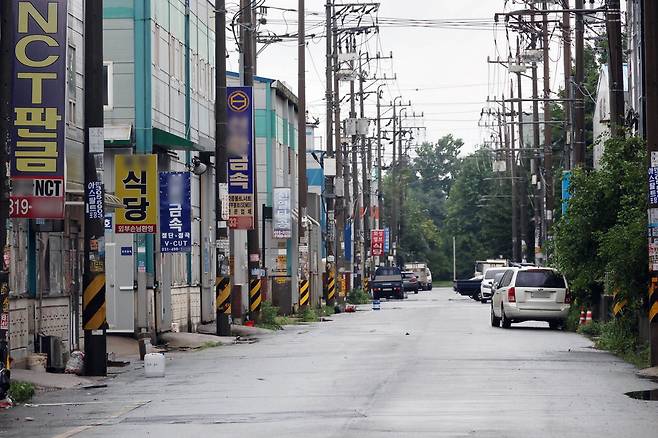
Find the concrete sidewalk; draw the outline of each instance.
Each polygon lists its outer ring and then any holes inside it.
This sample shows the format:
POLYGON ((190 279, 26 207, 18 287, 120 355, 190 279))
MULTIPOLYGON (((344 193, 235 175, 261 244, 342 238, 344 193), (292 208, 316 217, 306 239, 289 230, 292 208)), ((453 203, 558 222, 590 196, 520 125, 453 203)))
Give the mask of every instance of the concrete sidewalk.
POLYGON ((11 369, 11 377, 13 381, 22 381, 30 383, 40 388, 63 389, 73 389, 97 384, 97 381, 71 374, 64 374, 41 372, 23 369, 11 369))

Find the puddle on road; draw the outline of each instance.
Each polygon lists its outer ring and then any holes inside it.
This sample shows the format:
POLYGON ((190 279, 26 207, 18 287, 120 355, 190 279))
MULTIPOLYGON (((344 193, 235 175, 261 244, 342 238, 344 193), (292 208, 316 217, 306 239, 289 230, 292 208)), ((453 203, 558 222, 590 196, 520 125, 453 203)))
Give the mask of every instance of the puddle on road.
POLYGON ((653 390, 638 391, 628 392, 624 394, 631 398, 639 400, 652 401, 658 401, 658 388, 653 390))

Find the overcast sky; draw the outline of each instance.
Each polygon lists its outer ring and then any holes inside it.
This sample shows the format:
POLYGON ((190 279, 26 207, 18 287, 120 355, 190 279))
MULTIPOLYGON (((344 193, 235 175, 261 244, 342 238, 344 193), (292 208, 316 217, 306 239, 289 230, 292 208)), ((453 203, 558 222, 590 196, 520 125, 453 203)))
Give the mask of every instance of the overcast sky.
MULTIPOLYGON (((371 55, 393 52, 394 60, 372 64, 370 72, 379 76, 397 74, 397 80, 386 87, 384 100, 387 104, 394 96, 403 95, 405 101, 411 100, 413 105, 409 112, 424 113, 424 122, 409 120, 408 125, 425 124, 427 132, 420 132, 418 138, 434 141, 448 133, 464 139, 466 152, 471 151, 492 133, 478 126, 478 119, 488 97, 500 96, 504 87, 509 88, 508 76, 503 68, 487 65, 487 57, 506 56, 506 39, 503 26, 496 34, 493 27, 494 12, 500 12, 506 2, 502 0, 381 0, 380 18, 410 19, 486 19, 491 21, 491 26, 466 26, 455 28, 382 27, 378 36, 374 36, 366 43, 371 55)), ((307 94, 309 114, 322 122, 317 135, 324 136, 325 105, 324 101, 325 41, 321 37, 308 40, 307 53, 307 94)), ((293 90, 297 90, 297 62, 296 41, 288 41, 268 46, 258 59, 258 75, 283 80, 289 84, 293 90)), ((284 21, 290 22, 289 31, 296 32, 296 13, 270 10, 267 17, 271 23, 263 27, 280 32, 285 30, 284 21)), ((320 27, 313 28, 313 23, 324 18, 324 0, 306 0, 308 33, 323 31, 320 27)), ((265 5, 293 9, 297 8, 297 0, 267 0, 265 5)), ((236 52, 230 52, 229 68, 238 70, 238 58, 236 52)), ((374 117, 375 111, 373 95, 367 102, 368 115, 374 117)))

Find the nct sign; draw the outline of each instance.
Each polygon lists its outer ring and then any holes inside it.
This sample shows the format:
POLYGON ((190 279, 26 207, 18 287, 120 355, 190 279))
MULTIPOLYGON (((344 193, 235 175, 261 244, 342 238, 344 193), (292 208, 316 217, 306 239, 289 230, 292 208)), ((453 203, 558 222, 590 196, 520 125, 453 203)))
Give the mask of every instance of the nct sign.
POLYGON ((11 188, 10 199, 10 218, 60 219, 64 217, 65 135, 67 16, 67 0, 13 0, 12 18, 15 49, 12 76, 12 97, 11 110, 13 122, 10 127, 11 145, 10 162, 11 188))

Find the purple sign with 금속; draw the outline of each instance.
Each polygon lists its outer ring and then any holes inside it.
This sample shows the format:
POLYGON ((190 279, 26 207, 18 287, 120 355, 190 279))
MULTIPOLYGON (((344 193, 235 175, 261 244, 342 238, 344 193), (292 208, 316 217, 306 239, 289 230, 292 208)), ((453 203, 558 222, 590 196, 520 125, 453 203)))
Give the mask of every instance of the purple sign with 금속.
POLYGON ((191 252, 191 178, 189 172, 160 172, 159 176, 160 194, 160 253, 174 253, 191 252))

